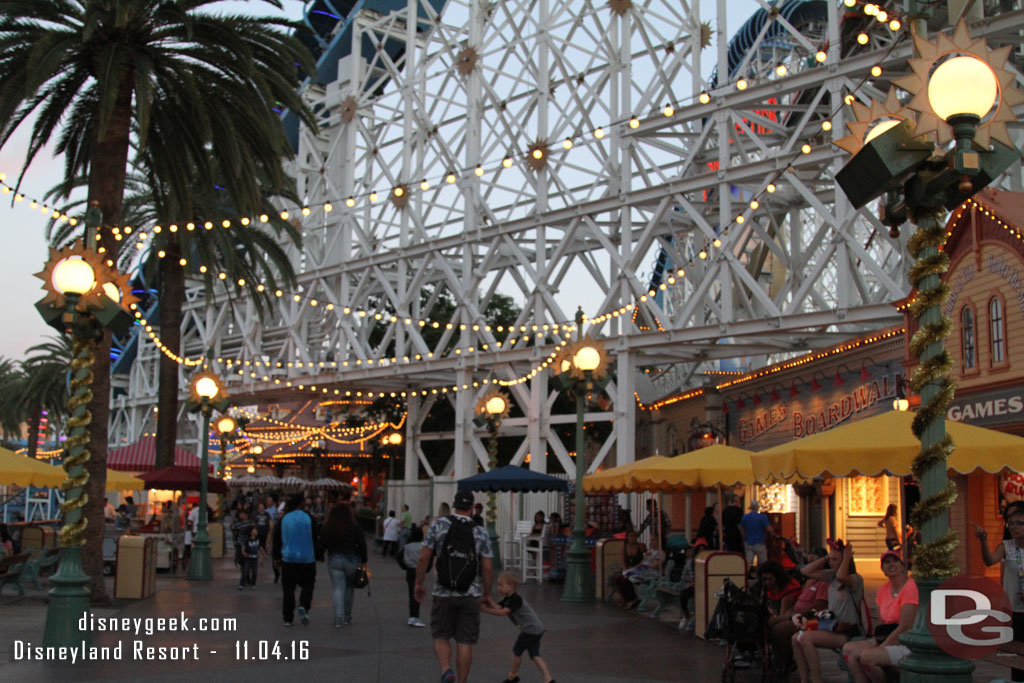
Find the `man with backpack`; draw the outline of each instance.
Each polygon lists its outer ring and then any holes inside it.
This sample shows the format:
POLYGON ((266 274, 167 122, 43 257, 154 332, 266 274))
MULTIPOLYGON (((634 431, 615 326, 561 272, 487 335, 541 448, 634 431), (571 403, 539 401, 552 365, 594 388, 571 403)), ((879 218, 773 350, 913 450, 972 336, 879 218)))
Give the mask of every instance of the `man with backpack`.
POLYGON ((453 505, 454 514, 437 518, 431 524, 425 537, 416 570, 414 597, 420 603, 427 597, 423 580, 432 560, 435 564, 437 578, 434 586, 430 624, 436 658, 440 667, 442 683, 466 683, 472 659, 472 646, 477 642, 480 624, 480 605, 483 597, 489 598, 493 568, 492 559, 493 555, 485 528, 475 524, 471 517, 474 500, 471 493, 461 491, 456 494, 453 505), (457 645, 456 662, 457 678, 451 667, 451 643, 453 637, 457 645))

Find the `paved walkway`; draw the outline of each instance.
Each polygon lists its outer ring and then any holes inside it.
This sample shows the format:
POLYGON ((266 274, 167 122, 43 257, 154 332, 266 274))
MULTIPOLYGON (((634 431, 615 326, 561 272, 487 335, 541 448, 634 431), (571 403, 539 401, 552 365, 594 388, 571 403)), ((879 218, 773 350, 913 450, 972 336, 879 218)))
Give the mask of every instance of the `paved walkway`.
MULTIPOLYGON (((196 585, 179 576, 158 575, 156 596, 94 611, 95 616, 139 618, 189 615, 192 628, 200 617, 237 618, 237 630, 199 633, 158 632, 153 634, 95 633, 94 646, 123 646, 122 661, 57 664, 14 660, 14 640, 30 641, 39 646, 45 620, 45 593, 29 590, 25 598, 0 598, 0 669, 3 681, 129 680, 134 681, 274 681, 280 683, 328 680, 346 683, 397 682, 435 682, 439 677, 428 629, 408 627, 405 576, 391 558, 371 557, 372 595, 357 590, 353 624, 338 630, 332 627, 331 582, 323 564, 319 565, 310 624, 284 627, 280 612, 281 590, 273 583, 269 563, 261 567, 258 588, 237 592, 237 574, 229 559, 215 560, 215 579, 209 583, 196 585), (143 647, 186 648, 190 654, 198 649, 198 661, 133 661, 135 640, 143 647), (237 659, 236 653, 246 641, 250 658, 266 652, 271 659, 237 659), (308 661, 283 660, 302 648, 308 645, 308 661)), ((659 621, 604 603, 581 605, 561 602, 561 586, 528 584, 520 591, 534 606, 548 628, 541 651, 559 683, 583 682, 616 683, 647 681, 719 681, 725 649, 677 631, 678 612, 659 621)), ((470 682, 497 683, 506 677, 516 631, 507 619, 482 614, 481 640, 475 650, 470 682)), ((524 683, 541 681, 536 668, 527 661, 520 672, 524 683)), ((829 683, 846 680, 831 661, 825 663, 829 683)), ((975 681, 988 681, 1007 670, 978 671, 975 681)), ((753 672, 739 671, 737 682, 760 680, 753 672)), ((429 601, 423 605, 424 620, 429 622, 429 601)))

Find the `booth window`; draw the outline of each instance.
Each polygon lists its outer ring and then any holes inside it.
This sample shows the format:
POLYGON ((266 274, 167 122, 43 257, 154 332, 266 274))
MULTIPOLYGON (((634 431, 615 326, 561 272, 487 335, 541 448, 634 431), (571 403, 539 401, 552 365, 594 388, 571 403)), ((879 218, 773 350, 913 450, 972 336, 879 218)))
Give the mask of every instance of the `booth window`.
POLYGON ((963 369, 974 369, 976 365, 976 335, 973 310, 966 305, 962 310, 961 315, 961 334, 963 369))
POLYGON ((846 479, 848 484, 847 497, 850 516, 879 516, 884 515, 888 504, 888 481, 886 477, 853 476, 846 479))
POLYGON ((990 335, 991 357, 991 361, 992 365, 1004 362, 1006 357, 1005 352, 1005 323, 1003 313, 1003 307, 1001 299, 997 297, 993 297, 989 302, 990 335))

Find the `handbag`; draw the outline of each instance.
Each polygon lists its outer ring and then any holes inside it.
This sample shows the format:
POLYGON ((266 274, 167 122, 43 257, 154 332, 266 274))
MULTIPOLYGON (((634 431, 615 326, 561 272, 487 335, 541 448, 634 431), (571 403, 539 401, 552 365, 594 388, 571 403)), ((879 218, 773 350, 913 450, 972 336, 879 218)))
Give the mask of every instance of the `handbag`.
POLYGON ((368 588, 369 584, 369 573, 363 568, 359 566, 352 578, 352 583, 353 587, 359 589, 364 588, 368 588))

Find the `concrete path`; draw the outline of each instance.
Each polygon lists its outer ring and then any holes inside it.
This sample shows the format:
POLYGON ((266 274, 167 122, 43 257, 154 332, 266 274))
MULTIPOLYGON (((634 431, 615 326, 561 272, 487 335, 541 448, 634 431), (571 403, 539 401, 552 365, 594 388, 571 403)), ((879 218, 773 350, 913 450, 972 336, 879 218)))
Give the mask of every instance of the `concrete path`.
MULTIPOLYGON (((190 628, 199 628, 198 618, 237 619, 236 629, 205 632, 95 633, 93 645, 113 648, 120 642, 122 660, 60 664, 15 659, 15 640, 39 645, 45 621, 45 593, 29 590, 25 598, 0 597, 0 678, 4 681, 189 681, 273 681, 277 683, 303 683, 307 681, 429 683, 440 680, 428 629, 408 627, 405 575, 393 561, 374 554, 371 559, 371 594, 357 590, 353 624, 337 630, 332 627, 331 581, 324 565, 319 564, 310 625, 283 626, 280 587, 273 584, 269 563, 261 567, 257 589, 237 591, 237 574, 230 560, 215 560, 215 580, 206 584, 191 583, 179 576, 158 575, 158 593, 149 599, 123 602, 112 608, 94 610, 95 616, 137 619, 188 616, 190 628), (176 652, 190 657, 184 661, 159 660, 176 652), (135 661, 136 648, 166 648, 142 652, 145 661, 135 661), (309 659, 292 661, 305 651, 309 659)), ((561 586, 528 584, 520 589, 547 625, 541 651, 559 683, 621 683, 647 681, 720 681, 725 648, 678 632, 678 611, 672 611, 660 621, 604 603, 581 605, 561 602, 561 586)), ((517 630, 507 619, 482 614, 481 639, 475 650, 470 682, 497 683, 505 679, 517 630)), ((520 673, 524 683, 542 680, 535 667, 526 660, 520 673)), ((825 661, 829 683, 846 680, 833 661, 825 661)), ((1009 672, 992 668, 978 671, 975 680, 987 681, 1009 672)), ((754 672, 739 671, 737 682, 760 680, 754 672)), ((423 606, 423 620, 429 622, 429 600, 423 606)))

